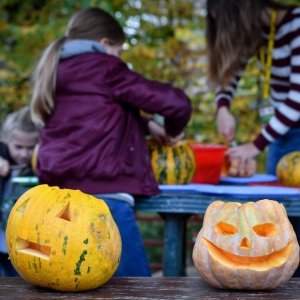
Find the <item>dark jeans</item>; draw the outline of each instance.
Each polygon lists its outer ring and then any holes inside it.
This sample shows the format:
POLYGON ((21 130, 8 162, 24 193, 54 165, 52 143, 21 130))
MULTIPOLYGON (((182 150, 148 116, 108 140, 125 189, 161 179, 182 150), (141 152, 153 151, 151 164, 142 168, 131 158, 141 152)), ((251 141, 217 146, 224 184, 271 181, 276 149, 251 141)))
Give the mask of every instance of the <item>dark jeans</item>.
POLYGON ((142 239, 135 218, 133 208, 126 202, 118 200, 104 199, 109 207, 113 217, 119 229, 122 241, 122 251, 120 263, 118 268, 114 276, 126 277, 135 276, 142 277, 151 276, 151 274, 142 239))

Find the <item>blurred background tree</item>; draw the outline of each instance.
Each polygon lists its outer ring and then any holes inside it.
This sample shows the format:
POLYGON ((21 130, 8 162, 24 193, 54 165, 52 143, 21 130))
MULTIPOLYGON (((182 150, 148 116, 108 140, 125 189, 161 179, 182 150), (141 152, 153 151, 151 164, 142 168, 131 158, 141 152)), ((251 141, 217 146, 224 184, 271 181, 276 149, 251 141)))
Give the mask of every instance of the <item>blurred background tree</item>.
POLYGON ((191 92, 194 85, 202 85, 201 80, 204 76, 204 66, 202 58, 204 53, 203 24, 203 18, 200 14, 201 10, 201 0, 196 6, 192 0, 181 1, 175 0, 168 1, 122 0, 77 1, 37 0, 28 1, 2 0, 0 6, 0 39, 1 43, 0 54, 1 75, 0 73, 1 121, 6 113, 27 103, 30 96, 30 75, 40 53, 49 42, 61 36, 72 13, 81 8, 91 6, 101 7, 114 14, 124 28, 128 38, 123 58, 133 69, 144 74, 148 77, 170 82, 191 92))
MULTIPOLYGON (((185 90, 193 101, 193 116, 186 130, 187 137, 201 142, 212 143, 225 143, 216 131, 214 117, 215 110, 213 100, 213 94, 209 91, 206 81, 206 68, 204 26, 205 1, 183 0, 157 0, 153 1, 139 0, 81 0, 75 1, 67 0, 63 1, 53 0, 2 0, 0 6, 0 123, 7 113, 29 103, 30 95, 30 78, 32 70, 42 50, 53 40, 62 35, 71 14, 80 8, 92 6, 104 8, 113 14, 123 26, 128 37, 122 57, 135 71, 140 72, 151 79, 156 79, 170 83, 185 90)), ((254 122, 257 118, 257 113, 254 107, 257 90, 256 82, 258 74, 255 61, 248 68, 245 77, 241 80, 235 102, 232 108, 235 115, 238 119, 238 125, 237 139, 239 143, 247 142, 253 139, 259 129, 258 122, 254 122)), ((282 1, 296 3, 300 1, 282 1)))

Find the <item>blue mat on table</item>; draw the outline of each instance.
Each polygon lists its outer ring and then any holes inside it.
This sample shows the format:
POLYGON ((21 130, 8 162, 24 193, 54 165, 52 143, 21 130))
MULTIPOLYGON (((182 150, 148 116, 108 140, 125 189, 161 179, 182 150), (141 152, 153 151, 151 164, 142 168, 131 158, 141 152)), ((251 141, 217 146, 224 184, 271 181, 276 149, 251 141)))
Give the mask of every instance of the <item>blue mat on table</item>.
POLYGON ((249 186, 239 185, 235 186, 229 185, 222 185, 200 184, 190 184, 188 185, 160 185, 159 187, 162 193, 173 193, 171 192, 180 193, 199 193, 219 195, 250 195, 256 196, 263 195, 278 196, 299 195, 300 199, 300 188, 294 188, 274 186, 249 186))
POLYGON ((254 174, 253 176, 247 177, 230 177, 232 176, 221 177, 220 182, 222 184, 235 184, 239 185, 253 183, 262 183, 275 182, 279 179, 276 176, 268 174, 254 174))

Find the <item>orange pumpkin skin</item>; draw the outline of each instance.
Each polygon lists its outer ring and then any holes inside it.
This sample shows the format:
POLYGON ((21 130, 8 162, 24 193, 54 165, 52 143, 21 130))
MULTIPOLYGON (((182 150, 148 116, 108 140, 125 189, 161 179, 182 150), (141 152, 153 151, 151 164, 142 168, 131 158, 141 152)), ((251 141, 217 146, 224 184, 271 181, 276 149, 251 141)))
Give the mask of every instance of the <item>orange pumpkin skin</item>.
POLYGON ((193 250, 193 260, 196 268, 200 274, 208 283, 217 288, 236 289, 263 290, 273 289, 290 279, 299 264, 299 247, 296 236, 289 221, 284 206, 275 201, 266 199, 255 202, 250 202, 243 204, 236 202, 228 202, 216 201, 209 205, 204 216, 203 226, 198 235, 193 250))
POLYGON ((10 259, 14 267, 23 278, 32 284, 57 290, 77 292, 97 288, 109 280, 116 270, 119 264, 121 253, 121 240, 118 228, 114 221, 109 209, 105 202, 90 195, 83 193, 79 190, 63 189, 46 185, 39 185, 24 193, 18 200, 12 209, 9 217, 6 232, 6 240, 10 259))
POLYGON ((282 157, 278 163, 276 169, 276 174, 280 183, 283 185, 287 186, 296 187, 300 187, 300 152, 298 151, 294 151, 282 157))

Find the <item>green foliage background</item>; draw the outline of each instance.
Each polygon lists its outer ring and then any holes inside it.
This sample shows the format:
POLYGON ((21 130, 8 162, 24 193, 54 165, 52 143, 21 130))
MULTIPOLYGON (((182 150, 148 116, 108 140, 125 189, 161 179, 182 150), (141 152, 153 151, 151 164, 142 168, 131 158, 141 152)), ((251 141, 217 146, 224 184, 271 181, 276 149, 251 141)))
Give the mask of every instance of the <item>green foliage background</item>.
MULTIPOLYGON (((71 14, 80 8, 92 6, 102 7, 112 13, 124 27, 128 37, 125 53, 121 56, 134 70, 142 73, 149 78, 168 82, 185 90, 193 101, 193 116, 186 130, 187 137, 196 139, 201 142, 214 143, 225 143, 216 132, 214 117, 214 106, 213 95, 209 90, 206 83, 206 68, 204 32, 203 1, 185 0, 156 0, 152 1, 142 0, 81 0, 77 1, 67 0, 63 1, 53 0, 2 0, 0 6, 0 123, 7 113, 28 103, 30 98, 30 78, 32 70, 42 50, 53 40, 62 35, 71 14)), ((256 111, 253 107, 257 90, 256 80, 257 72, 254 62, 241 82, 232 109, 239 122, 237 137, 239 143, 250 141, 254 138, 259 129, 256 111)), ((296 3, 300 1, 282 1, 296 3)))

